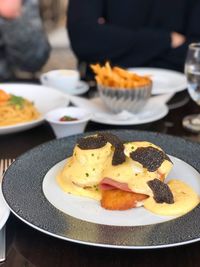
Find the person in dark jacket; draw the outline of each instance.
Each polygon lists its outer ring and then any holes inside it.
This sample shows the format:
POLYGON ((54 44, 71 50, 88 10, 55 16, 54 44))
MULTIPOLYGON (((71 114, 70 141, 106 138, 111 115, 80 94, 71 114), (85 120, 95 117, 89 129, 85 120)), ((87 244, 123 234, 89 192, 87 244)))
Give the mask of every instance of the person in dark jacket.
POLYGON ((103 63, 108 59, 112 64, 124 67, 158 67, 171 69, 181 71, 184 69, 184 63, 188 47, 191 42, 200 42, 200 0, 104 0, 70 0, 67 15, 68 21, 67 25, 72 48, 78 59, 80 68, 83 69, 84 66, 88 67, 89 64, 98 62, 103 63))
POLYGON ((39 12, 38 0, 0 0, 0 80, 8 80, 13 79, 17 70, 20 70, 28 72, 33 73, 39 70, 44 65, 48 58, 50 52, 50 48, 46 34, 45 34, 39 12))

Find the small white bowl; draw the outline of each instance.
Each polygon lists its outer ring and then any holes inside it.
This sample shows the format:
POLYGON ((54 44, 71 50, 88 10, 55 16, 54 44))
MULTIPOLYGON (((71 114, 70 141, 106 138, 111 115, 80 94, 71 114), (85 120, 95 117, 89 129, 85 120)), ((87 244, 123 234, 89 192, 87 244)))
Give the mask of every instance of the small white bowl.
POLYGON ((52 110, 46 114, 45 118, 47 122, 48 121, 52 128, 57 138, 65 137, 68 136, 76 134, 83 133, 88 122, 91 118, 92 114, 86 110, 81 108, 75 107, 63 107, 65 108, 60 108, 52 110), (70 121, 60 121, 60 119, 64 116, 69 116, 75 118, 79 119, 78 120, 70 121))

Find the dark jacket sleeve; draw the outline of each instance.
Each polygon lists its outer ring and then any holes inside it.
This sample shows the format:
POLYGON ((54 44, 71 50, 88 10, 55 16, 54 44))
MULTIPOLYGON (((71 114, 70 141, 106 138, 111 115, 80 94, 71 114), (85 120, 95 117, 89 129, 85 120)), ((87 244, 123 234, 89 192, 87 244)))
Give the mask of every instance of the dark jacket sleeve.
POLYGON ((18 18, 13 20, 8 20, 1 18, 0 23, 0 28, 2 43, 4 47, 6 61, 14 68, 18 68, 22 70, 27 71, 34 72, 40 69, 45 63, 49 56, 50 48, 48 41, 43 28, 39 13, 39 8, 36 1, 32 1, 26 0, 24 3, 22 15, 18 18))
POLYGON ((199 28, 200 22, 200 0, 190 0, 188 8, 188 13, 186 17, 186 26, 185 30, 186 42, 181 46, 177 48, 173 49, 171 49, 165 53, 159 59, 164 60, 170 64, 175 67, 175 69, 182 71, 184 71, 184 65, 186 58, 187 52, 189 45, 190 44, 194 42, 200 42, 200 26, 199 28))
POLYGON ((103 61, 108 60, 122 62, 123 65, 127 65, 134 66, 141 65, 170 48, 171 41, 169 32, 165 31, 147 28, 142 28, 135 31, 118 26, 112 25, 107 23, 103 24, 98 24, 98 18, 103 16, 103 0, 70 0, 68 10, 68 30, 72 47, 79 60, 89 62, 103 61))

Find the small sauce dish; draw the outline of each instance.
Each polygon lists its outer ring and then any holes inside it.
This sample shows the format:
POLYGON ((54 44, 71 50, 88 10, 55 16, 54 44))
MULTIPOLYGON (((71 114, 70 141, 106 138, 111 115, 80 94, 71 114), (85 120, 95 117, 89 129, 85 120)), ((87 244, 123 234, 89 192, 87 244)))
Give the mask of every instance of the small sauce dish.
POLYGON ((50 124, 57 138, 67 137, 68 136, 76 134, 83 133, 87 124, 91 118, 92 114, 86 110, 82 108, 74 107, 65 107, 63 108, 59 108, 49 111, 45 116, 46 121, 50 124))

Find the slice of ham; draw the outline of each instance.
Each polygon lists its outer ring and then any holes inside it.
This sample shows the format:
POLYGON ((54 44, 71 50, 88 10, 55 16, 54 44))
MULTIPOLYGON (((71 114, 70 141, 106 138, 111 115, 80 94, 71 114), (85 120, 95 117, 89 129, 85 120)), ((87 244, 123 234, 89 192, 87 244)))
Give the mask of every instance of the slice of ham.
POLYGON ((157 172, 160 180, 163 182, 164 182, 165 177, 165 173, 163 173, 158 170, 157 172))
POLYGON ((105 191, 108 190, 116 189, 116 188, 121 190, 124 191, 128 192, 132 192, 132 190, 128 187, 127 183, 121 183, 114 180, 110 178, 104 178, 100 183, 100 189, 105 191))

